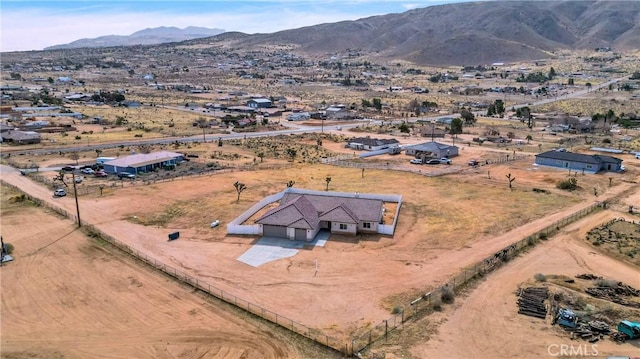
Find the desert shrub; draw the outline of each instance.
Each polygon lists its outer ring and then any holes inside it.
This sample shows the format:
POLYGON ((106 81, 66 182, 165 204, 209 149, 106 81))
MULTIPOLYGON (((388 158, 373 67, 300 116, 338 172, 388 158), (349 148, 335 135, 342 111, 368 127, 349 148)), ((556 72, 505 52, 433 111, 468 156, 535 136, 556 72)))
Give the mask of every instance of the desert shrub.
POLYGON ((403 312, 401 311, 403 311, 401 307, 396 307, 398 306, 394 307, 391 313, 394 314, 399 314, 403 312))
POLYGON ((559 189, 571 191, 577 189, 577 179, 572 177, 562 181, 558 182, 557 186, 559 189))
POLYGON ((75 136, 75 140, 81 140, 81 136, 77 135, 75 136))
POLYGON ((433 297, 431 302, 431 306, 433 310, 437 311, 441 311, 442 309, 442 303, 441 299, 437 297, 433 297))
POLYGON ((605 144, 610 144, 611 142, 611 140, 607 138, 606 138, 602 140, 602 143, 605 144))
POLYGON ((547 234, 543 232, 542 234, 541 232, 538 236, 539 239, 542 240, 546 240, 548 239, 548 235, 547 234))
POLYGON ((544 189, 534 188, 532 190, 533 192, 542 193, 549 193, 549 191, 544 189))
POLYGON ((26 195, 24 194, 19 194, 21 195, 16 195, 9 198, 9 202, 14 203, 24 202, 26 199, 26 195))
POLYGON ((598 240, 594 240, 592 243, 592 245, 596 246, 600 246, 601 244, 602 243, 598 240))
POLYGON ((527 239, 527 245, 531 246, 535 244, 535 237, 531 236, 530 235, 527 239))
POLYGON ((5 243, 4 246, 5 244, 5 249, 7 254, 12 254, 14 250, 14 246, 13 245, 9 243, 5 243))
POLYGON ((548 279, 547 278, 544 274, 540 273, 536 273, 534 276, 535 281, 544 282, 548 279))
POLYGON ((453 290, 448 287, 444 287, 441 289, 441 293, 440 297, 443 303, 453 303, 455 299, 455 294, 453 290))
POLYGON ((599 279, 596 281, 596 285, 600 287, 607 287, 614 288, 618 286, 618 282, 614 280, 608 279, 599 279))

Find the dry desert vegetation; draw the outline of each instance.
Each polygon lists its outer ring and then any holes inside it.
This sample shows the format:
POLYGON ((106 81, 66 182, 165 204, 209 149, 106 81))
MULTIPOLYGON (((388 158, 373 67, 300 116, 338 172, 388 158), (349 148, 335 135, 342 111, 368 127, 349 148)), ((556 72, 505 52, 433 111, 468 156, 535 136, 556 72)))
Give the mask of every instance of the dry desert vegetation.
MULTIPOLYGON (((631 152, 640 151, 635 91, 598 86, 622 77, 626 83, 639 54, 627 53, 614 63, 618 72, 585 71, 585 58, 600 54, 564 54, 543 64, 516 63, 497 68, 417 67, 403 62, 367 65, 386 76, 373 79, 353 74, 359 86, 336 86, 338 64, 315 68, 279 66, 257 78, 239 78, 233 71, 201 68, 185 71, 188 61, 172 70, 151 61, 134 65, 118 57, 130 69, 84 67, 72 73, 82 84, 58 83, 52 69, 35 68, 34 76, 53 79, 46 96, 39 87, 39 98, 13 99, 16 106, 77 93, 117 92, 140 105, 125 106, 101 101, 64 101, 64 110, 81 113, 81 118, 56 117, 48 120, 68 130, 42 134, 42 143, 21 146, 2 144, 2 181, 22 191, 2 187, 2 235, 14 248, 14 260, 2 268, 2 357, 100 357, 106 355, 132 357, 325 358, 357 353, 373 358, 471 357, 476 358, 545 357, 550 345, 571 343, 568 334, 544 320, 518 315, 515 293, 520 286, 547 286, 584 311, 615 313, 604 318, 612 324, 622 318, 640 321, 640 310, 589 298, 563 281, 585 272, 640 288, 636 237, 600 243, 588 232, 618 217, 637 222, 639 218, 628 206, 640 207, 639 162, 631 152), (394 235, 369 234, 352 236, 332 234, 324 247, 303 246, 294 256, 253 267, 237 260, 258 241, 258 236, 228 235, 225 225, 262 199, 284 190, 288 184, 305 189, 403 195, 394 235), (66 165, 92 165, 98 157, 119 157, 163 150, 181 152, 190 160, 172 168, 138 174, 135 180, 86 176, 76 187, 81 218, 89 229, 75 229, 76 206, 71 188, 67 197, 52 198, 52 190, 61 186, 59 168, 66 165), (447 132, 438 142, 460 146, 450 165, 423 166, 409 163, 410 156, 385 154, 365 158, 344 144, 352 137, 396 138, 403 146, 431 141, 420 132, 430 128, 447 132), (409 303, 429 292, 436 292, 452 277, 523 239, 526 247, 497 267, 449 295, 446 301, 431 302, 384 338, 376 337, 363 348, 357 346, 387 319, 415 311, 409 303), (201 282, 302 324, 309 330, 298 335, 205 294, 188 283, 162 273, 111 245, 107 237, 201 282), (595 155, 594 146, 621 149, 626 171, 587 174, 533 165, 536 154, 556 148, 595 155), (208 105, 243 106, 251 93, 285 98, 274 116, 238 113, 208 105), (358 115, 353 118, 286 121, 293 110, 312 112, 340 104, 358 115), (551 67, 559 74, 554 82, 538 83, 514 82, 515 74, 525 67, 547 73, 551 67), (586 132, 550 130, 598 113, 606 116, 586 132), (465 110, 474 115, 453 138, 450 124, 431 122, 438 117, 457 116, 465 110), (540 231, 577 212, 593 208, 599 207, 575 222, 559 225, 550 236, 539 237, 540 231), (520 85, 525 93, 477 90, 520 85), (503 102, 504 114, 488 115, 486 106, 503 102), (574 178, 577 188, 568 192, 557 185, 574 178), (66 219, 43 208, 54 207, 71 214, 66 219), (514 107, 529 106, 532 122, 514 107), (460 75, 456 80, 432 80, 448 73, 460 75), (338 155, 348 164, 325 164, 338 155), (239 195, 233 185, 237 181, 247 186, 239 195), (168 233, 180 232, 179 240, 167 241, 168 233), (499 136, 509 141, 495 142, 479 139, 499 136), (327 338, 315 344, 303 336, 327 338), (155 73, 155 80, 142 80, 145 73, 155 73), (244 118, 255 121, 250 126, 239 125, 244 118), (282 84, 281 79, 298 79, 294 84, 282 84), (429 89, 428 93, 413 91, 421 86, 429 89), (21 175, 17 168, 35 171, 21 175)), ((637 340, 618 345, 607 339, 597 343, 601 355, 624 355, 637 352, 637 340)), ((190 51, 214 50, 204 45, 183 48, 190 51)), ((364 55, 354 68, 372 60, 364 55)), ((55 63, 57 52, 43 54, 55 63)))

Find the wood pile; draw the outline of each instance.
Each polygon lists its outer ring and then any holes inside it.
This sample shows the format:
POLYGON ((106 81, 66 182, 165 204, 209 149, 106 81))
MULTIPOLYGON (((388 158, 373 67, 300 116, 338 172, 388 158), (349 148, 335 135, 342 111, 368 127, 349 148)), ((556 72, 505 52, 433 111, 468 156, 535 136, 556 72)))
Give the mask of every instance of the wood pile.
POLYGON ((593 280, 600 279, 602 278, 593 274, 587 273, 585 274, 576 275, 576 278, 580 279, 589 280, 593 280))
POLYGON ((609 325, 605 322, 595 320, 597 321, 584 322, 586 321, 579 321, 577 327, 573 329, 564 329, 572 332, 571 339, 575 339, 577 338, 587 340, 591 343, 594 343, 604 338, 604 335, 609 334, 611 331, 609 325))
POLYGON ((549 297, 548 288, 544 287, 530 287, 519 290, 517 303, 519 307, 518 313, 542 319, 546 319, 547 307, 544 302, 549 297))
POLYGON ((630 301, 623 298, 624 297, 636 297, 640 296, 640 291, 632 287, 621 282, 619 282, 616 287, 602 286, 592 287, 585 289, 586 293, 596 298, 608 300, 615 303, 635 308, 640 308, 640 302, 630 301))

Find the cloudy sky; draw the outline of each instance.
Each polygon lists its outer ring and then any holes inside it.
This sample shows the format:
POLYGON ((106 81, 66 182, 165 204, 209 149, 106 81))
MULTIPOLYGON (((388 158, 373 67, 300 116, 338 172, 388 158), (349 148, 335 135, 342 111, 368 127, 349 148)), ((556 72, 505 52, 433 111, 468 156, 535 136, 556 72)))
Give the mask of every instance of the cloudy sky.
POLYGON ((134 1, 112 0, 74 1, 54 0, 37 1, 23 0, 0 0, 0 52, 38 50, 48 46, 68 43, 83 38, 91 38, 107 35, 127 35, 143 29, 164 26, 186 27, 197 26, 249 33, 265 33, 323 23, 357 19, 369 16, 403 12, 411 9, 446 3, 461 2, 466 0, 272 0, 248 1, 204 0, 188 1, 166 0, 142 0, 134 1))

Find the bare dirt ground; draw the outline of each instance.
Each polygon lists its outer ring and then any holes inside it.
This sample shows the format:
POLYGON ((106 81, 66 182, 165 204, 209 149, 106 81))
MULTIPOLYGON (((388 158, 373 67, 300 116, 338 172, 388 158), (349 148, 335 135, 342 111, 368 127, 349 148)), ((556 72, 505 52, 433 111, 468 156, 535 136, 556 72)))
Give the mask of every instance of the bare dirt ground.
MULTIPOLYGON (((593 203, 595 199, 589 192, 572 194, 555 192, 555 181, 567 175, 560 171, 543 171, 536 175, 549 180, 537 184, 555 195, 534 193, 525 180, 531 163, 523 163, 521 168, 493 166, 496 176, 503 177, 503 171, 513 171, 524 183, 509 191, 505 180, 484 179, 484 170, 451 177, 433 178, 399 172, 368 170, 362 179, 360 170, 316 165, 299 167, 284 171, 237 172, 146 186, 138 186, 106 191, 103 197, 90 195, 81 197, 82 218, 112 236, 164 263, 171 265, 218 288, 265 307, 332 336, 343 338, 389 317, 394 306, 404 306, 417 295, 440 283, 459 270, 577 210, 593 203), (287 180, 296 180, 296 187, 324 189, 327 174, 333 177, 329 190, 392 193, 399 193, 405 196, 396 233, 393 238, 381 236, 332 237, 326 247, 303 250, 294 257, 270 263, 258 268, 250 268, 236 259, 256 241, 253 237, 226 236, 224 227, 226 223, 264 196, 283 189, 287 180), (148 216, 166 215, 163 226, 141 226, 148 216), (232 183, 237 180, 245 182, 249 189, 243 193, 238 203, 232 183), (167 234, 177 230, 181 232, 180 241, 166 242, 167 234), (209 228, 209 222, 220 218, 222 225, 214 229, 209 228), (314 276, 314 262, 317 258, 320 270, 314 276)), ((7 172, 3 166, 3 179, 38 197, 59 205, 71 213, 75 212, 72 197, 52 199, 51 192, 14 171, 7 172)), ((604 187, 599 199, 604 199, 631 187, 630 183, 617 183, 613 188, 604 187)), ((602 176, 590 176, 588 180, 597 183, 607 182, 602 176)))
POLYGON ((2 267, 1 347, 0 354, 2 358, 216 358, 291 358, 310 357, 327 358, 333 355, 276 327, 257 320, 228 305, 218 303, 144 266, 106 244, 87 239, 70 221, 28 204, 17 206, 7 201, 14 194, 3 188, 1 229, 5 241, 15 245, 14 261, 2 267))
MULTIPOLYGON (((602 254, 584 242, 584 237, 590 229, 611 219, 621 217, 619 212, 603 211, 568 226, 556 236, 510 262, 472 289, 467 297, 459 298, 452 309, 437 315, 436 321, 441 322, 437 333, 425 343, 416 343, 410 352, 416 357, 454 358, 540 358, 558 356, 558 345, 582 345, 587 344, 593 354, 592 345, 584 341, 571 341, 568 334, 550 325, 549 320, 545 321, 517 314, 515 290, 524 282, 531 280, 535 273, 567 275, 571 277, 583 273, 590 273, 624 282, 636 288, 640 287, 640 269, 630 264, 619 262, 602 254)), ((640 343, 636 340, 620 345, 608 339, 597 343, 598 357, 615 355, 632 357, 640 355, 640 343)), ((631 221, 638 217, 630 217, 631 221)))

